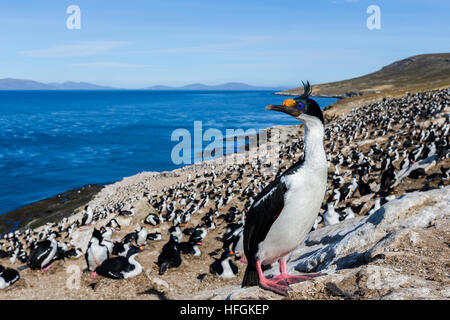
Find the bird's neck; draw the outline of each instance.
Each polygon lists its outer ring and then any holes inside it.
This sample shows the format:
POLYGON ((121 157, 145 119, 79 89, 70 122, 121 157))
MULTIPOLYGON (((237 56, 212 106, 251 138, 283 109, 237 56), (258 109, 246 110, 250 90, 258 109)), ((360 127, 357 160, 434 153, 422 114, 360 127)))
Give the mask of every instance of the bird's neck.
POLYGON ((305 162, 311 166, 318 167, 327 166, 326 154, 323 146, 324 128, 321 121, 315 119, 313 120, 305 121, 305 135, 304 140, 305 148, 304 152, 305 158, 305 162))
POLYGON ((139 262, 138 263, 135 259, 137 255, 138 254, 132 254, 134 255, 130 256, 128 260, 130 264, 131 264, 136 268, 133 271, 134 274, 138 274, 142 271, 142 267, 139 262))
POLYGON ((132 254, 128 257, 128 261, 132 264, 136 264, 137 262, 135 259, 137 255, 138 254, 134 253, 132 254))

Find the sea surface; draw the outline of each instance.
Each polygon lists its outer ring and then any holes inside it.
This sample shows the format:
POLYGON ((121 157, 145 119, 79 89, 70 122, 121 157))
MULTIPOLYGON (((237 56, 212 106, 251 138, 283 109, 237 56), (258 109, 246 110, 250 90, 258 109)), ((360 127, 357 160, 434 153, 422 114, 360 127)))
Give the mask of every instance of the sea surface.
MULTIPOLYGON (((194 121, 201 121, 203 135, 207 129, 218 129, 226 136, 226 129, 262 129, 276 125, 299 124, 296 120, 284 114, 265 111, 266 104, 280 104, 286 97, 274 95, 272 91, 125 91, 0 91, 0 214, 14 210, 32 202, 53 196, 62 192, 89 184, 108 184, 143 171, 162 171, 171 170, 184 165, 174 163, 171 157, 172 149, 180 143, 180 139, 171 140, 172 133, 178 129, 191 132, 192 149, 194 144, 194 121)), ((335 102, 335 98, 315 98, 322 108, 335 102)), ((192 161, 198 150, 192 150, 192 161)), ((211 142, 205 141, 203 147, 211 142)))

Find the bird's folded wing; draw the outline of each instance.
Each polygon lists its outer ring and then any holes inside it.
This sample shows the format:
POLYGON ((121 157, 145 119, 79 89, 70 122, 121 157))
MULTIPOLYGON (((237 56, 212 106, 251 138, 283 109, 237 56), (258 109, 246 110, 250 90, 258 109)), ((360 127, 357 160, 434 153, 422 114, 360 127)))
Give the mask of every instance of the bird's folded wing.
POLYGON ((252 260, 257 250, 258 244, 264 240, 271 227, 281 212, 284 206, 284 195, 287 189, 285 183, 279 178, 277 178, 265 188, 262 191, 255 200, 251 208, 246 216, 246 220, 244 228, 244 250, 248 260, 252 260))

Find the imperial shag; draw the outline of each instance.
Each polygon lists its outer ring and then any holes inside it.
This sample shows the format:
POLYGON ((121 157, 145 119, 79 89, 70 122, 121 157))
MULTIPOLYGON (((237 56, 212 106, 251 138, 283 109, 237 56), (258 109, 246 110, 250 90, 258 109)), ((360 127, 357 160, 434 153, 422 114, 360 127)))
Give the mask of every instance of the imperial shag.
POLYGON ((107 259, 100 264, 95 270, 93 274, 94 280, 97 276, 97 274, 107 278, 118 279, 124 279, 134 277, 138 275, 142 272, 142 267, 135 259, 137 254, 145 249, 142 247, 134 247, 134 246, 129 249, 126 257, 121 256, 107 259))
POLYGON ((19 280, 20 278, 19 272, 17 270, 5 267, 4 268, 1 264, 0 267, 0 289, 2 289, 6 288, 10 286, 19 280))
POLYGON ((310 99, 311 89, 308 81, 304 86, 304 93, 299 97, 285 100, 282 105, 267 105, 266 110, 280 111, 288 114, 303 122, 305 129, 304 147, 304 158, 295 164, 265 187, 255 200, 246 216, 246 222, 244 228, 244 250, 248 263, 242 284, 243 287, 248 286, 259 285, 263 288, 284 295, 290 290, 289 284, 303 281, 323 274, 295 275, 288 275, 286 268, 286 256, 303 241, 313 226, 319 212, 327 187, 327 160, 323 144, 324 132, 324 118, 319 106, 314 100, 310 99), (275 260, 279 262, 281 274, 269 279, 264 276, 262 266, 272 264, 275 260))

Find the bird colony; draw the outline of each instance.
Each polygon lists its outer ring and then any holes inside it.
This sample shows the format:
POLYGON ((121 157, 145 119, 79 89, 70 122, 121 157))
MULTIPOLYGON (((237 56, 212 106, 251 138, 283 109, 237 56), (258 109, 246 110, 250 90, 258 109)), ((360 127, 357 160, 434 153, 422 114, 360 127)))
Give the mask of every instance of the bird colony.
MULTIPOLYGON (((63 279, 68 278, 63 266, 76 261, 81 269, 81 289, 94 291, 104 281, 111 283, 132 281, 135 277, 145 287, 156 281, 166 287, 186 287, 219 286, 222 281, 240 282, 247 263, 243 250, 243 227, 246 221, 246 214, 256 197, 269 183, 303 156, 302 126, 281 127, 285 133, 277 161, 279 170, 273 170, 273 163, 263 156, 236 162, 228 166, 219 161, 211 161, 165 173, 148 175, 140 174, 107 187, 80 212, 76 212, 57 223, 49 223, 36 229, 17 230, 3 235, 0 241, 0 288, 3 292, 23 289, 36 290, 34 274, 49 278, 62 275, 63 279)), ((450 88, 413 94, 395 99, 387 99, 355 109, 341 117, 326 118, 324 143, 328 162, 328 188, 317 219, 312 230, 339 223, 357 216, 371 215, 387 202, 409 192, 442 188, 448 184, 449 172, 450 88)), ((66 286, 65 281, 52 282, 54 286, 66 286)), ((131 290, 121 286, 115 290, 131 290)))

